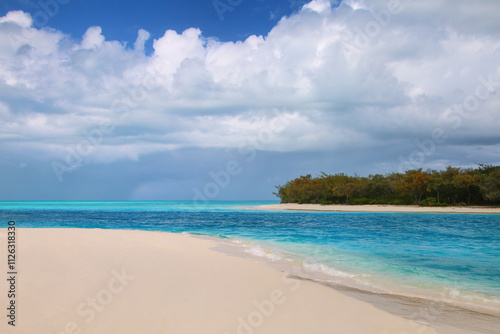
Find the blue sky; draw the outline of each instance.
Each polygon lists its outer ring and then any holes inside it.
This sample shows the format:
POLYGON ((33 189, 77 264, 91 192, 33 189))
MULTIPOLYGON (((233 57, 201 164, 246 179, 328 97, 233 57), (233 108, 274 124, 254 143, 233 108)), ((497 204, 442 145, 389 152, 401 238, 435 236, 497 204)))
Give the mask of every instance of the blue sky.
MULTIPOLYGON (((147 0, 131 0, 127 1, 113 0, 100 1, 94 0, 60 0, 61 4, 55 0, 36 1, 28 0, 6 0, 2 2, 0 15, 4 15, 10 10, 22 10, 34 16, 39 12, 48 13, 48 20, 42 14, 37 21, 39 25, 45 25, 71 35, 74 38, 80 38, 89 26, 101 26, 104 33, 108 39, 131 43, 135 41, 137 30, 141 28, 150 32, 153 40, 162 37, 166 30, 171 29, 181 32, 191 27, 199 28, 203 33, 205 37, 215 37, 222 41, 233 41, 242 40, 251 35, 266 35, 276 24, 281 17, 298 11, 307 0, 197 0, 173 1, 147 0)), ((151 50, 151 42, 147 48, 151 50)))
POLYGON ((500 164, 500 20, 500 3, 495 0, 468 1, 464 0, 345 0, 340 2, 324 0, 302 1, 220 1, 234 10, 222 13, 222 21, 212 1, 113 1, 51 0, 47 1, 7 0, 0 7, 0 200, 273 200, 274 187, 300 175, 341 172, 364 175, 418 168, 442 169, 449 165, 468 167, 477 163, 500 164))

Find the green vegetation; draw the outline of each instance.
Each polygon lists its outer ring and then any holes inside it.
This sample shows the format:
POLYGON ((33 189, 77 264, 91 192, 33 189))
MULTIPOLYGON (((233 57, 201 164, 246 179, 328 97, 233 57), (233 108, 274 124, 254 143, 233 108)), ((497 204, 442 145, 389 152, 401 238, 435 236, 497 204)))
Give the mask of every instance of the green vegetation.
POLYGON ((369 175, 369 177, 351 176, 341 173, 331 175, 323 173, 317 177, 307 175, 288 181, 285 185, 277 186, 278 191, 274 194, 281 199, 282 203, 350 204, 356 205, 367 204, 382 204, 405 205, 412 204, 426 206, 466 205, 500 205, 500 166, 478 164, 478 168, 468 168, 464 169, 449 166, 443 171, 417 169, 399 173, 369 175))

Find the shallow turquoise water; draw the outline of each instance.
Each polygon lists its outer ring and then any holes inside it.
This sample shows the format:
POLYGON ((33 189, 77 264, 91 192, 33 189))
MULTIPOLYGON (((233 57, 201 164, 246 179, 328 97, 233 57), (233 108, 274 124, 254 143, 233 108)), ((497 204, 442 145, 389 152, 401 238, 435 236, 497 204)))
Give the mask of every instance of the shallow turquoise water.
POLYGON ((474 302, 500 305, 500 215, 380 213, 290 212, 253 211, 238 209, 243 206, 269 204, 273 202, 220 202, 204 203, 182 202, 0 202, 0 220, 6 226, 8 220, 15 220, 18 227, 61 227, 150 230, 174 232, 186 232, 221 237, 245 246, 247 252, 265 258, 269 261, 293 261, 312 271, 327 275, 331 281, 347 284, 352 283, 359 287, 376 288, 396 293, 410 292, 420 295, 431 295, 474 302))

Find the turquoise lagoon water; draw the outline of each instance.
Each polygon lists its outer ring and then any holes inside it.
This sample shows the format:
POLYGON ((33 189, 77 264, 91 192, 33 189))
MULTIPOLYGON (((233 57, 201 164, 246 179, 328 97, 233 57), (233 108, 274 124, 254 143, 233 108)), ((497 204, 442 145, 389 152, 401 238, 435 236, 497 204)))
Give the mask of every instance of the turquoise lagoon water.
POLYGON ((182 202, 0 202, 0 220, 6 227, 8 220, 15 220, 18 228, 28 227, 130 229, 189 233, 216 237, 248 254, 269 263, 284 264, 289 263, 302 268, 301 273, 326 281, 373 291, 449 300, 476 305, 485 305, 496 309, 500 307, 500 215, 400 213, 365 213, 254 211, 240 208, 277 202, 218 202, 204 203, 182 202))

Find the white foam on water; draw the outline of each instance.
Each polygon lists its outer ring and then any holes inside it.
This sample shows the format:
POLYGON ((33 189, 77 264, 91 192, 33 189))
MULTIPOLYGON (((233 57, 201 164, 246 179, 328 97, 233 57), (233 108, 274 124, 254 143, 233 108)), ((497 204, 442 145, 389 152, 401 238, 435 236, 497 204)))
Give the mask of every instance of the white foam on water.
POLYGON ((326 265, 321 263, 316 263, 312 264, 305 264, 304 267, 309 270, 323 273, 331 276, 338 277, 349 278, 353 278, 357 276, 350 274, 349 274, 326 265))
POLYGON ((246 250, 244 251, 254 256, 260 257, 264 257, 274 261, 278 261, 278 260, 282 259, 282 255, 278 253, 274 252, 268 252, 263 249, 259 246, 255 246, 245 249, 246 250))
MULTIPOLYGON (((482 304, 488 309, 492 308, 498 310, 498 305, 499 301, 496 297, 483 296, 453 287, 447 287, 444 292, 442 286, 440 290, 430 287, 426 287, 422 290, 421 286, 411 284, 411 282, 402 281, 394 277, 391 279, 370 273, 354 271, 355 272, 347 272, 334 267, 330 264, 326 264, 317 260, 302 256, 297 252, 291 253, 286 250, 278 250, 275 247, 266 245, 259 245, 250 240, 240 239, 229 239, 229 243, 236 247, 240 250, 242 254, 246 253, 257 261, 266 263, 272 267, 289 274, 321 282, 337 284, 374 293, 390 294, 421 298, 431 300, 449 302, 453 304, 469 303, 476 304, 482 304)), ((475 309, 474 305, 470 305, 470 309, 475 309)))
POLYGON ((497 305, 500 306, 500 299, 496 297, 477 294, 464 290, 455 287, 451 287, 447 286, 449 287, 444 287, 444 295, 451 298, 455 300, 461 300, 475 302, 473 301, 497 305))
POLYGON ((374 293, 390 294, 421 298, 429 300, 446 302, 456 305, 461 305, 469 309, 493 311, 496 315, 499 310, 499 301, 496 297, 482 296, 452 287, 437 289, 429 287, 413 286, 410 282, 402 281, 398 279, 394 280, 367 272, 347 272, 320 261, 302 256, 296 253, 290 253, 285 250, 280 250, 268 245, 259 245, 250 240, 240 239, 230 239, 225 241, 240 250, 240 256, 247 254, 256 261, 266 263, 272 267, 289 274, 316 281, 335 284, 374 293))

